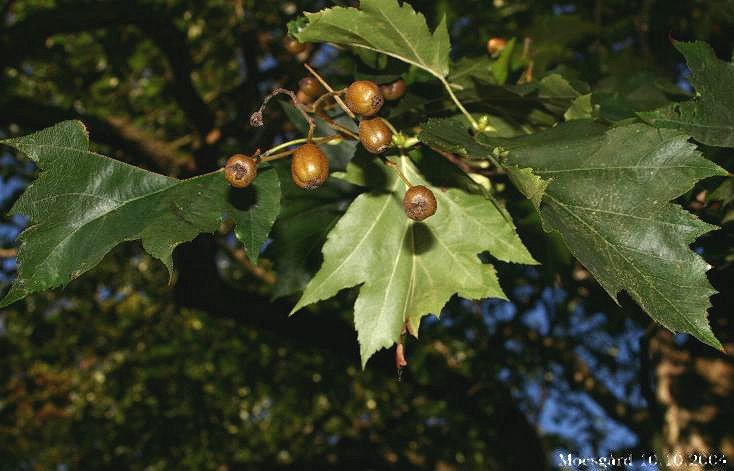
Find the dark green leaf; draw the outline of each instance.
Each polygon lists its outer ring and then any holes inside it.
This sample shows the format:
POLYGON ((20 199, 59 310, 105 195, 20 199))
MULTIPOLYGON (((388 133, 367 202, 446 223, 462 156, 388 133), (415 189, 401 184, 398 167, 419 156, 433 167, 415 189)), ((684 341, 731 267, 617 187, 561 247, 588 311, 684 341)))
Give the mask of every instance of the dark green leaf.
POLYGON ((684 103, 677 103, 655 111, 639 113, 642 118, 658 127, 683 129, 698 141, 711 146, 734 147, 734 96, 731 91, 734 87, 734 63, 719 60, 710 46, 703 41, 689 42, 674 42, 675 46, 684 56, 692 74, 691 81, 699 94, 695 99, 684 103))
POLYGON ((431 147, 454 153, 466 158, 479 159, 486 158, 488 154, 488 149, 484 146, 476 142, 470 132, 470 127, 463 116, 456 116, 451 118, 435 119, 430 119, 421 126, 421 131, 417 137, 420 141, 431 147))
POLYGON ((707 263, 688 247, 695 239, 714 228, 669 201, 690 189, 698 180, 710 176, 727 174, 724 170, 702 157, 684 134, 673 130, 659 130, 643 124, 633 124, 608 130, 604 126, 580 119, 534 135, 508 140, 484 139, 488 145, 500 145, 509 152, 505 160, 512 166, 532 168, 533 173, 547 182, 540 209, 545 229, 558 231, 574 254, 589 270, 612 297, 625 289, 653 319, 672 330, 690 333, 702 341, 717 348, 722 347, 711 331, 706 318, 710 295, 714 292, 706 277, 707 263))
POLYGON ((178 244, 191 240, 201 232, 214 232, 227 215, 236 222, 236 234, 243 241, 251 258, 255 259, 279 211, 280 190, 277 177, 272 169, 262 170, 252 186, 244 190, 232 190, 219 171, 185 180, 178 180, 149 172, 89 151, 88 137, 83 124, 77 121, 66 121, 28 136, 0 141, 27 155, 42 171, 39 177, 23 194, 12 209, 12 213, 29 216, 32 225, 20 236, 22 242, 18 255, 18 278, 0 305, 5 306, 35 292, 63 285, 95 266, 114 247, 124 241, 142 239, 144 249, 163 262, 170 272, 172 268, 172 251, 178 244))
POLYGON ((479 57, 465 57, 461 58, 451 65, 451 73, 448 78, 450 83, 462 87, 471 86, 470 79, 475 78, 486 81, 493 80, 492 72, 493 62, 488 56, 481 56, 479 57))
POLYGON ((498 84, 503 85, 506 83, 511 71, 511 60, 516 42, 516 38, 512 38, 507 44, 496 61, 492 65, 492 74, 498 84))

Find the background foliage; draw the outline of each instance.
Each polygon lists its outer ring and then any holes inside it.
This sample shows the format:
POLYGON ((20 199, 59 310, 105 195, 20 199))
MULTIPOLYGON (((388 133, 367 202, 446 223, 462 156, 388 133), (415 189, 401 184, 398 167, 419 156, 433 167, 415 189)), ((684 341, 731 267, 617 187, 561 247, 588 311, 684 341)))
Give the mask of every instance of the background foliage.
MULTIPOLYGON (((511 211, 524 241, 542 267, 495 263, 509 301, 450 301, 440 320, 423 320, 421 341, 408 343, 410 365, 401 382, 396 382, 390 352, 382 352, 361 372, 351 318, 355 292, 348 291, 288 320, 297 293, 320 266, 323 238, 355 196, 356 188, 338 181, 307 197, 284 188, 283 217, 257 266, 236 244, 230 226, 180 247, 173 255, 178 269, 172 290, 164 268, 131 243, 117 249, 96 269, 62 290, 36 295, 3 310, 0 343, 0 467, 11 469, 65 465, 75 468, 218 468, 539 469, 556 467, 558 450, 589 454, 659 451, 723 451, 734 457, 731 429, 734 371, 730 358, 684 336, 674 337, 651 322, 630 300, 618 308, 556 238, 546 238, 530 203, 510 185, 506 175, 490 175, 493 192, 511 211)), ((246 123, 266 93, 278 83, 293 89, 304 68, 279 45, 287 23, 303 10, 317 11, 324 2, 0 1, 0 124, 5 137, 23 134, 69 118, 87 123, 95 151, 171 176, 190 177, 218 168, 223 157, 295 136, 287 108, 271 110, 266 128, 253 129, 246 123)), ((450 81, 465 84, 462 100, 495 95, 470 109, 493 114, 498 129, 516 127, 520 118, 535 127, 596 113, 612 123, 691 96, 687 66, 668 38, 707 40, 721 60, 731 57, 734 10, 730 2, 595 1, 565 2, 412 2, 435 26, 445 16, 453 46, 451 58, 482 57, 455 69, 450 81), (493 65, 492 81, 510 84, 522 81, 524 38, 532 38, 535 81, 524 86, 538 98, 531 108, 517 107, 513 97, 472 80, 490 71, 484 42, 492 35, 517 39, 493 65)), ((732 184, 711 178, 678 200, 705 221, 724 227, 698 240, 694 247, 713 267, 708 276, 722 294, 714 296, 710 320, 721 342, 731 349, 732 327, 725 308, 732 303, 732 184)), ((37 171, 24 160, 4 152, 1 176, 3 283, 15 274, 13 244, 25 220, 5 213, 37 171)), ((406 69, 368 54, 339 53, 331 46, 316 46, 309 59, 339 85, 357 77, 394 77, 406 69)), ((406 127, 443 114, 442 91, 411 69, 411 94, 388 112, 406 127)), ((731 171, 731 150, 701 146, 705 156, 731 171)), ((660 120, 695 111, 675 104, 647 119, 660 120)))

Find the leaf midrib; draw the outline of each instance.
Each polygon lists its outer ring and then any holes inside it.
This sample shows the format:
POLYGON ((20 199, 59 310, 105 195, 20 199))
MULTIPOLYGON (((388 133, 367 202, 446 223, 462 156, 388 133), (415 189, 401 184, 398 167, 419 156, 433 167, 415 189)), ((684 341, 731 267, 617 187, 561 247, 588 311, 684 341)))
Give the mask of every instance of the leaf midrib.
MULTIPOLYGON (((166 191, 179 185, 182 181, 173 179, 169 179, 166 186, 155 191, 126 200, 112 209, 101 213, 90 219, 85 220, 84 222, 75 228, 66 236, 57 243, 48 251, 46 256, 39 266, 45 268, 51 259, 51 255, 55 253, 58 248, 73 236, 74 236, 83 228, 91 224, 99 219, 107 216, 133 203, 143 199, 149 198, 166 191)), ((71 149, 85 154, 98 155, 87 151, 60 146, 43 145, 49 147, 67 149, 71 149)), ((201 175, 186 181, 193 181, 211 175, 211 173, 201 175)), ((23 268, 19 264, 19 271, 23 268)), ((108 159, 113 161, 120 162, 113 159, 108 159)), ((41 272, 37 269, 35 273, 41 272)), ((116 200, 112 199, 112 201, 119 202, 116 200)))
POLYGON ((398 28, 393 22, 391 18, 383 14, 382 10, 379 10, 378 12, 390 25, 398 34, 406 45, 412 52, 415 58, 420 61, 424 68, 428 69, 429 68, 412 44, 406 37, 402 32, 402 28, 398 28))
MULTIPOLYGON (((314 287, 313 290, 317 292, 320 291, 323 286, 353 257, 355 253, 357 253, 359 248, 377 226, 379 222, 390 202, 390 198, 388 197, 380 210, 379 214, 374 219, 365 233, 348 256, 344 258, 340 264, 334 269, 331 272, 324 280, 320 282, 318 286, 314 287)), ((397 181, 396 181, 391 189, 394 193, 397 181)), ((367 193, 360 196, 369 196, 367 193)), ((297 307, 301 304, 299 300, 297 307)))
MULTIPOLYGON (((618 254, 620 258, 635 270, 640 276, 672 309, 684 323, 689 326, 693 332, 699 332, 699 328, 696 326, 676 308, 676 305, 657 289, 654 283, 652 283, 644 273, 619 250, 615 244, 608 240, 591 225, 582 218, 572 211, 561 201, 551 195, 550 193, 546 192, 546 196, 555 202, 561 208, 576 219, 610 247, 618 254)), ((641 295, 637 301, 644 305, 644 301, 641 295)))

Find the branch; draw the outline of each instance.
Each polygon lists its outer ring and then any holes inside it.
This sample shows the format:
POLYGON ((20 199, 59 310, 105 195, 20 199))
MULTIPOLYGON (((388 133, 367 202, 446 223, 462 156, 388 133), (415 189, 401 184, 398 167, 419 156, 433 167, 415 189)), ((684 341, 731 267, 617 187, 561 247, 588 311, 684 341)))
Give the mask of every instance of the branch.
POLYGON ((0 259, 11 258, 15 258, 17 255, 17 249, 15 248, 0 248, 0 259))
POLYGON ((267 285, 274 285, 276 282, 276 276, 270 271, 266 270, 261 267, 254 264, 250 260, 243 249, 239 248, 234 248, 225 243, 219 242, 218 244, 219 248, 225 251, 229 257, 239 265, 243 269, 254 276, 267 285))
POLYGON ((193 67, 193 62, 188 48, 186 36, 173 24, 169 17, 166 20, 154 23, 143 23, 138 26, 152 39, 167 58, 172 74, 171 89, 179 105, 189 121, 203 139, 214 128, 214 115, 197 91, 191 78, 193 67))
POLYGON ((74 119, 80 120, 86 125, 90 132, 92 140, 106 144, 113 148, 122 150, 134 160, 142 160, 150 169, 165 173, 170 172, 171 168, 191 166, 192 162, 190 157, 178 152, 173 145, 157 139, 141 130, 137 129, 123 118, 111 116, 105 119, 90 115, 82 114, 69 109, 42 104, 23 97, 15 97, 0 103, 0 125, 17 124, 25 128, 33 128, 37 129, 47 127, 59 121, 74 119))
MULTIPOLYGON (((190 123, 203 139, 214 128, 214 115, 195 88, 191 78, 193 63, 188 49, 186 37, 171 21, 172 12, 161 6, 137 0, 120 1, 116 0, 75 5, 66 5, 62 8, 42 10, 32 14, 0 35, 0 49, 3 53, 0 57, 0 69, 16 64, 35 51, 44 47, 47 38, 57 34, 71 33, 108 27, 126 25, 136 25, 153 40, 168 60, 173 79, 170 84, 173 95, 190 123)), ((199 159, 201 170, 208 170, 211 164, 206 155, 199 159)))
POLYGON ((542 336, 531 330, 524 332, 522 341, 537 348, 542 352, 544 358, 551 358, 561 363, 564 367, 567 382, 571 385, 575 385, 585 392, 614 420, 643 436, 652 432, 653 425, 651 416, 647 409, 634 407, 617 398, 604 384, 597 379, 591 367, 574 351, 573 346, 568 341, 549 336, 542 336))
POLYGON ((165 10, 154 4, 147 4, 137 1, 116 0, 107 2, 84 3, 80 5, 65 4, 63 8, 39 10, 5 30, 0 36, 0 49, 3 53, 0 57, 0 69, 15 65, 35 51, 44 47, 47 38, 57 34, 71 33, 88 30, 128 24, 137 24, 154 23, 165 17, 165 10))

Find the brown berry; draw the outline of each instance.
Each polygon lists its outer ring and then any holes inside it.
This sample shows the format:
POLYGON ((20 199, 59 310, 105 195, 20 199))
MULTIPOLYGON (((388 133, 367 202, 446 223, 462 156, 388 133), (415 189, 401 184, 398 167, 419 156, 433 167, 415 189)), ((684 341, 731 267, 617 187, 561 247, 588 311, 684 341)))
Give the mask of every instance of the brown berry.
POLYGON ((301 91, 307 95, 314 98, 320 96, 324 91, 323 87, 315 78, 311 77, 303 77, 299 82, 299 91, 301 91))
POLYGON ((421 221, 435 214, 437 207, 437 201, 432 191, 423 185, 419 185, 409 188, 404 197, 403 201, 403 205, 406 215, 411 219, 417 221, 421 221))
POLYGON ((250 185, 257 175, 257 164, 255 159, 249 156, 241 154, 235 154, 228 158, 224 168, 224 174, 227 181, 235 188, 244 188, 250 185))
POLYGON ((348 88, 346 94, 346 103, 350 110, 356 114, 367 116, 371 116, 377 113, 381 108, 384 102, 384 98, 379 87, 375 82, 369 81, 354 81, 348 88))
POLYGON ((359 133, 360 141, 365 149, 369 152, 375 154, 379 154, 385 151, 391 144, 393 135, 391 130, 381 118, 378 117, 370 119, 361 119, 359 126, 359 133))
POLYGON ((399 79, 389 84, 384 84, 379 87, 383 95, 386 100, 391 101, 397 100, 403 97, 407 89, 407 85, 403 79, 399 79))
POLYGON ((296 94, 296 97, 297 101, 303 104, 307 105, 312 103, 313 101, 313 97, 304 92, 303 90, 299 89, 296 94))
POLYGON ((293 182, 301 188, 312 190, 317 188, 325 182, 329 174, 329 165, 328 160, 322 151, 315 144, 304 144, 296 150, 292 158, 291 165, 291 173, 293 182))
POLYGON ((502 51, 506 47, 507 43, 506 39, 498 37, 493 37, 488 40, 487 45, 487 49, 490 55, 494 56, 502 51))
POLYGON ((283 40, 283 46, 289 53, 293 55, 297 55, 301 53, 307 49, 307 44, 301 43, 296 40, 290 36, 286 36, 283 40))

